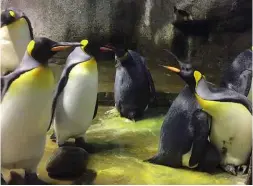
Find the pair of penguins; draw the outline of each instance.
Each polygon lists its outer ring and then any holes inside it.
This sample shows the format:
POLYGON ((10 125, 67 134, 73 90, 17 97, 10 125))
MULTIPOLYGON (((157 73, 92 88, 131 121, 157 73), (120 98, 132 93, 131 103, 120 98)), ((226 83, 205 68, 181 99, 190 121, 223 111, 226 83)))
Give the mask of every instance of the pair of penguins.
POLYGON ((223 76, 219 88, 216 87, 205 79, 205 76, 193 68, 191 64, 187 62, 183 63, 172 53, 168 51, 179 63, 180 69, 169 66, 162 66, 179 75, 187 84, 174 101, 167 113, 160 132, 160 140, 158 152, 155 156, 145 161, 156 164, 168 166, 176 168, 185 167, 211 173, 215 171, 218 166, 232 175, 243 174, 245 173, 251 157, 252 145, 252 105, 251 101, 252 69, 252 50, 247 49, 236 57, 223 76))
MULTIPOLYGON (((9 169, 21 168, 25 170, 25 176, 34 175, 36 178, 36 168, 43 155, 46 137, 46 133, 53 122, 58 145, 63 147, 69 138, 75 138, 76 146, 81 147, 88 151, 92 151, 89 145, 84 141, 84 135, 96 115, 98 107, 97 95, 98 87, 98 76, 96 60, 83 50, 88 43, 86 39, 79 43, 75 42, 56 42, 44 37, 34 39, 31 24, 27 16, 20 10, 13 8, 9 8, 1 13, 1 47, 2 53, 1 68, 1 134, 2 138, 1 143, 1 159, 2 167, 9 169), (71 47, 75 47, 68 57, 66 63, 55 91, 54 90, 54 77, 52 71, 48 66, 48 60, 57 53, 71 47)), ((147 108, 151 98, 155 98, 155 90, 151 75, 146 65, 144 58, 134 51, 122 49, 117 49, 111 45, 107 45, 101 48, 102 51, 111 51, 115 53, 115 58, 117 62, 117 66, 115 82, 115 97, 116 107, 122 116, 133 120, 142 116, 143 112, 147 108)))

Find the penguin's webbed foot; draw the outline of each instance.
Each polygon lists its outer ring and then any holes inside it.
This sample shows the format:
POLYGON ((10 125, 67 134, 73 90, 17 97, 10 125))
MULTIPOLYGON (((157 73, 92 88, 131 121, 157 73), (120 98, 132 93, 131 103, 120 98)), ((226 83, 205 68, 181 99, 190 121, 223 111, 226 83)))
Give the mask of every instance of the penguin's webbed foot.
POLYGON ((85 140, 81 137, 79 138, 75 138, 75 144, 76 146, 81 148, 85 150, 89 153, 94 153, 95 151, 94 146, 85 142, 85 140))
POLYGON ((162 158, 158 155, 155 155, 155 156, 149 159, 145 160, 142 161, 144 162, 148 162, 153 164, 162 165, 167 165, 160 159, 162 158))
POLYGON ((226 172, 235 176, 237 175, 236 168, 234 165, 228 164, 226 165, 221 165, 221 168, 226 172))

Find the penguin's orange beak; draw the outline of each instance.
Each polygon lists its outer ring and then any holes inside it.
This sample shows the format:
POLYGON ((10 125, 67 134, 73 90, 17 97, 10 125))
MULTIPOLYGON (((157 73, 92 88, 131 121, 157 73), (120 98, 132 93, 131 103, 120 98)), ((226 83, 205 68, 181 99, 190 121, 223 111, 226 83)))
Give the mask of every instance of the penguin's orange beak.
POLYGON ((55 52, 62 51, 66 49, 71 47, 75 47, 82 46, 82 44, 78 42, 55 42, 54 46, 51 48, 51 51, 55 52))
POLYGON ((100 51, 106 52, 107 51, 113 51, 113 49, 105 47, 100 47, 100 51))
POLYGON ((180 69, 179 69, 175 67, 169 66, 159 65, 171 71, 176 73, 180 73, 180 69))
POLYGON ((116 49, 111 43, 107 43, 109 44, 104 45, 106 46, 100 47, 100 51, 105 52, 110 51, 115 52, 115 48, 116 49))

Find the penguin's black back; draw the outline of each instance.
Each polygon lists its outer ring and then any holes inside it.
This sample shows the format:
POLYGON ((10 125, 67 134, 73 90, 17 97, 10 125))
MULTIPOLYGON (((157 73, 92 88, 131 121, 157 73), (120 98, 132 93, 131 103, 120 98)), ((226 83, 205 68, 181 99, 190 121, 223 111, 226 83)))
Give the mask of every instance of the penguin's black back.
POLYGON ((131 111, 138 112, 142 112, 148 104, 150 97, 149 82, 145 72, 146 70, 143 64, 141 56, 137 53, 128 49, 128 58, 124 60, 124 61, 117 65, 116 70, 115 83, 114 88, 115 100, 116 106, 122 115, 127 117, 131 111))
POLYGON ((194 134, 194 127, 191 122, 193 114, 196 110, 200 108, 199 104, 198 104, 194 95, 189 88, 187 84, 174 101, 168 111, 163 122, 160 133, 160 141, 159 150, 158 154, 166 153, 168 157, 168 165, 175 167, 181 167, 181 159, 183 154, 188 153, 192 145, 194 134))
POLYGON ((230 88, 246 96, 248 95, 251 86, 252 76, 252 51, 248 49, 237 56, 229 67, 228 67, 223 76, 220 83, 221 87, 230 88))

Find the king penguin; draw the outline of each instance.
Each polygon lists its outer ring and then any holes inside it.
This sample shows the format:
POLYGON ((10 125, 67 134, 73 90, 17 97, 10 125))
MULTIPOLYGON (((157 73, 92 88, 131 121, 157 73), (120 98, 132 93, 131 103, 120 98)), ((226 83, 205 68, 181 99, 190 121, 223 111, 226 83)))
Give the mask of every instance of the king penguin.
MULTIPOLYGON (((208 138, 211 120, 210 115, 203 111, 202 110, 195 97, 187 84, 173 102, 168 111, 163 122, 160 133, 160 139, 158 153, 153 157, 149 159, 144 161, 156 164, 168 166, 176 168, 185 167, 192 168, 197 170, 211 173, 215 171, 219 164, 221 159, 220 155, 217 148, 209 142, 208 138)), ((192 73, 193 69, 191 63, 184 63, 180 62, 176 56, 172 54, 179 63, 180 65, 180 75, 183 76, 192 73)))
POLYGON ((75 138, 75 145, 84 149, 88 152, 92 152, 92 146, 85 142, 85 138, 84 136, 87 130, 91 124, 92 120, 96 115, 98 107, 97 97, 98 87, 98 75, 97 64, 95 58, 89 55, 85 51, 85 47, 88 43, 88 40, 84 40, 81 42, 84 46, 75 48, 72 53, 68 56, 65 67, 60 78, 55 94, 53 102, 52 115, 51 122, 54 122, 54 129, 58 145, 60 146, 64 146, 66 141, 70 138, 75 138))
POLYGON ((33 31, 30 20, 29 19, 21 10, 14 8, 8 8, 1 13, 1 22, 0 35, 1 65, 1 75, 5 75, 9 73, 18 67, 19 63, 21 62, 26 50, 26 47, 30 41, 31 40, 33 39, 33 31))
POLYGON ((72 46, 80 46, 80 43, 56 42, 47 38, 41 37, 30 41, 20 65, 12 72, 5 76, 1 77, 2 86, 1 93, 1 164, 2 168, 11 169, 24 169, 27 175, 36 175, 36 169, 38 164, 42 157, 44 150, 47 130, 49 127, 54 88, 54 78, 52 70, 48 66, 48 60, 56 53, 72 46))
POLYGON ((252 51, 251 49, 247 49, 239 54, 233 61, 229 67, 226 70, 223 77, 222 77, 220 85, 221 87, 230 88, 248 97, 249 100, 252 101, 252 93, 251 89, 252 85, 252 51))
POLYGON ((212 122, 210 132, 210 142, 215 145, 218 149, 222 157, 220 165, 222 169, 231 174, 235 175, 239 172, 241 173, 245 173, 251 152, 252 148, 252 104, 247 97, 231 89, 223 88, 219 87, 209 86, 203 75, 199 71, 195 70, 191 73, 182 75, 178 73, 180 73, 180 69, 173 67, 167 66, 166 68, 180 75, 183 80, 188 84, 192 92, 194 92, 195 96, 203 111, 207 112, 212 118, 212 122))
POLYGON ((147 67, 146 63, 145 58, 135 51, 123 49, 118 49, 111 45, 107 45, 99 49, 102 51, 111 51, 115 53, 116 69, 115 81, 114 88, 114 93, 115 105, 121 116, 135 121, 140 119, 143 116, 144 112, 148 107, 150 103, 156 101, 156 93, 154 83, 150 72, 147 67))

